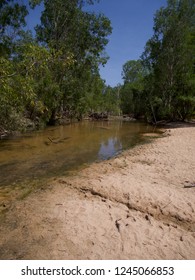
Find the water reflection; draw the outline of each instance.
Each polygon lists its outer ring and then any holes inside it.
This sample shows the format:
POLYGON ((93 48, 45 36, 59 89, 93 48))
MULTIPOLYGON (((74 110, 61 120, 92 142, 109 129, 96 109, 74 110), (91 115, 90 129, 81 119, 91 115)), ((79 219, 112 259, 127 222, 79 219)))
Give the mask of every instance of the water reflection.
POLYGON ((100 148, 98 154, 98 159, 102 160, 107 159, 120 152, 121 150, 122 152, 122 144, 119 139, 118 140, 115 136, 114 138, 110 138, 106 141, 105 141, 100 144, 100 148))
POLYGON ((5 140, 0 142, 0 186, 6 185, 26 179, 33 179, 61 175, 68 171, 76 169, 82 165, 90 163, 99 160, 105 160, 134 145, 143 141, 142 133, 151 132, 152 128, 141 123, 113 122, 83 122, 54 128, 48 128, 42 131, 33 132, 14 139, 5 140))

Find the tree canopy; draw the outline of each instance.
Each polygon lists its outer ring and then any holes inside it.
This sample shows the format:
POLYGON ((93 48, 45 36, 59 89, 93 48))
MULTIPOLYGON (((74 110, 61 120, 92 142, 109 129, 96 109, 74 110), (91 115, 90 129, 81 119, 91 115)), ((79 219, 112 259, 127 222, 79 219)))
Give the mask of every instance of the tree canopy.
POLYGON ((1 0, 0 6, 0 126, 10 130, 21 129, 55 123, 58 118, 64 117, 82 119, 83 116, 96 112, 105 112, 109 114, 128 114, 136 118, 144 118, 148 121, 155 123, 161 120, 183 120, 193 117, 195 113, 195 0, 167 0, 167 6, 159 9, 154 16, 153 36, 146 43, 144 51, 139 60, 129 60, 123 65, 122 76, 124 83, 115 87, 107 86, 99 74, 99 67, 107 62, 108 57, 105 53, 105 48, 108 42, 108 38, 112 31, 111 22, 105 15, 91 12, 85 7, 99 1, 91 0, 29 0, 30 6, 25 6, 22 1, 10 0, 1 0), (40 3, 43 8, 39 24, 35 28, 35 35, 25 27, 27 17, 30 9, 34 9, 40 3))
POLYGON ((34 0, 30 1, 31 8, 35 8, 36 5, 42 3, 44 8, 41 15, 40 24, 36 26, 36 36, 33 37, 31 31, 24 29, 26 16, 28 15, 28 7, 13 0, 5 0, 0 2, 0 32, 1 36, 0 43, 0 108, 1 112, 0 119, 0 125, 8 129, 24 127, 25 122, 27 126, 54 123, 59 116, 66 115, 69 117, 81 118, 87 111, 92 110, 95 105, 90 102, 88 97, 92 93, 102 99, 103 86, 104 84, 99 75, 99 66, 106 63, 108 58, 104 52, 105 47, 108 42, 108 38, 112 30, 110 20, 102 14, 97 14, 88 12, 84 9, 85 5, 93 5, 95 1, 90 0, 86 1, 78 0, 46 0, 48 1, 34 0))
POLYGON ((162 119, 176 120, 178 119, 183 120, 190 117, 194 114, 195 106, 195 0, 167 0, 167 6, 160 9, 156 12, 154 19, 154 35, 147 42, 145 48, 140 60, 136 61, 129 61, 123 65, 124 92, 125 98, 129 97, 131 105, 128 111, 135 113, 133 108, 141 102, 143 106, 137 106, 142 110, 138 113, 145 115, 146 119, 155 122, 162 119), (136 96, 140 95, 141 99, 132 97, 132 88, 135 89, 135 80, 138 82, 136 87, 139 87, 139 94, 137 91, 136 96))

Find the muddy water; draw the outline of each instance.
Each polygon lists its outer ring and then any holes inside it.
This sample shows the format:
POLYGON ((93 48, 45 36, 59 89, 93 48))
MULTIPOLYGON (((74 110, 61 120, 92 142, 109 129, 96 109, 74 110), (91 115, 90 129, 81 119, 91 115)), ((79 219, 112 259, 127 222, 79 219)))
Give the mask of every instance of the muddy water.
POLYGON ((8 140, 0 141, 0 188, 21 182, 27 180, 46 178, 54 176, 63 175, 70 171, 75 170, 85 164, 89 164, 95 161, 104 160, 116 155, 123 150, 131 147, 143 141, 143 133, 153 131, 153 128, 142 123, 132 122, 134 123, 124 122, 92 122, 86 121, 80 123, 72 124, 65 126, 55 127, 27 134, 20 137, 16 137, 8 140))

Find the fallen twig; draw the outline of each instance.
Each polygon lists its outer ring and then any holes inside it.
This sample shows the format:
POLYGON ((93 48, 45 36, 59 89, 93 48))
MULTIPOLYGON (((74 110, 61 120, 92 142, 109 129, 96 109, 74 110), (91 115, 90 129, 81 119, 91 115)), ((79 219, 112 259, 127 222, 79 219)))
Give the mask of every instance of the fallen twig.
POLYGON ((47 138, 51 141, 49 142, 56 144, 64 142, 66 140, 70 139, 70 137, 66 137, 62 139, 54 140, 49 137, 47 138))
POLYGON ((191 188, 195 187, 195 183, 188 185, 184 185, 184 188, 191 188))

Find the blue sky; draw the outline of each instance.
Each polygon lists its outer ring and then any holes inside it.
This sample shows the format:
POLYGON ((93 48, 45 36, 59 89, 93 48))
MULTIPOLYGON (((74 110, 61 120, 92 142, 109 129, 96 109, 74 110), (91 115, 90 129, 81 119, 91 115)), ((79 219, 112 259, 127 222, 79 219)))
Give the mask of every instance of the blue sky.
MULTIPOLYGON (((122 66, 126 61, 131 60, 138 59, 142 53, 146 42, 153 34, 153 18, 156 11, 161 7, 166 5, 167 0, 102 0, 97 4, 91 6, 90 10, 103 13, 110 19, 113 29, 112 35, 109 38, 109 42, 106 48, 106 52, 110 58, 105 67, 101 67, 100 71, 102 78, 106 80, 106 84, 114 86, 122 82, 121 74, 122 70, 122 66)), ((39 21, 40 13, 40 8, 38 8, 30 14, 27 20, 27 27, 32 29, 35 24, 39 21)))
POLYGON ((113 31, 108 44, 106 50, 110 58, 105 67, 101 69, 101 76, 105 79, 107 84, 114 86, 118 83, 122 83, 121 73, 122 71, 122 66, 126 61, 131 60, 138 59, 142 53, 146 42, 153 34, 153 18, 156 11, 161 7, 166 5, 166 0, 101 0, 99 4, 94 7, 96 11, 102 12, 110 19, 112 23, 113 31))

